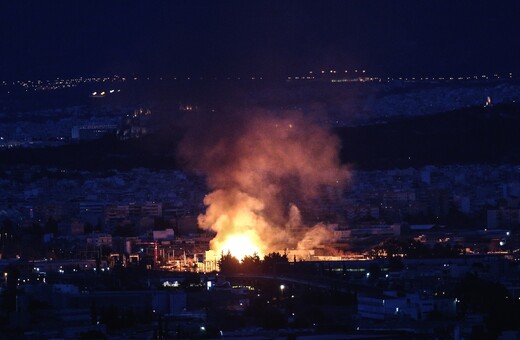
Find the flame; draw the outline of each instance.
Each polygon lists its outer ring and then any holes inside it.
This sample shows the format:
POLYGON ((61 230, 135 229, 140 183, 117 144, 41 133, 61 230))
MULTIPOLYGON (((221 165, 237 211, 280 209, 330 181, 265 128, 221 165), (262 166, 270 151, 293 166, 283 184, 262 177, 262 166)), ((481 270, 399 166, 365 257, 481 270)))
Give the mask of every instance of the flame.
POLYGON ((194 122, 181 144, 180 152, 189 167, 206 174, 210 193, 204 197, 205 212, 199 215, 198 222, 200 228, 214 232, 215 236, 210 243, 210 249, 217 254, 230 254, 240 260, 255 253, 259 256, 289 248, 304 247, 310 248, 327 243, 334 239, 333 232, 324 227, 309 227, 302 218, 297 205, 301 203, 314 206, 313 199, 341 200, 341 190, 348 177, 348 169, 341 164, 339 156, 340 140, 315 121, 299 112, 274 112, 253 111, 244 113, 230 113, 219 117, 219 124, 210 118, 194 122))
POLYGON ((244 233, 238 234, 227 235, 222 243, 216 246, 217 252, 225 254, 229 253, 240 261, 242 261, 246 256, 250 256, 254 255, 263 256, 261 249, 261 241, 257 235, 253 233, 244 233))
POLYGON ((211 242, 211 250, 213 250, 218 254, 227 254, 228 252, 240 261, 246 256, 250 256, 255 254, 261 257, 265 254, 267 250, 263 230, 267 230, 267 223, 261 214, 264 208, 264 204, 260 201, 242 192, 235 191, 218 190, 208 195, 207 195, 204 201, 208 208, 205 214, 199 216, 199 225, 204 226, 208 226, 217 232, 216 236, 211 242))

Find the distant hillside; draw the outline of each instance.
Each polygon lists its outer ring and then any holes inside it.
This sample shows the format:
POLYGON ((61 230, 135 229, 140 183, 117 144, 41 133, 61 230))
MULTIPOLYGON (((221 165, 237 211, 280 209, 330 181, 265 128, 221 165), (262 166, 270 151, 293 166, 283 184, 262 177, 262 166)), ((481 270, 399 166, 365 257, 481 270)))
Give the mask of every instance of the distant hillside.
POLYGON ((337 130, 343 145, 341 156, 343 162, 351 163, 361 168, 381 168, 419 166, 429 164, 478 163, 499 163, 520 162, 520 104, 504 104, 491 107, 474 107, 436 114, 396 120, 383 124, 346 128, 341 128, 337 130))
POLYGON ((0 151, 0 164, 5 165, 25 164, 91 170, 120 169, 129 169, 137 167, 143 167, 159 169, 173 169, 178 167, 176 160, 176 147, 182 135, 179 131, 170 130, 168 134, 160 133, 145 136, 137 140, 120 141, 114 136, 108 136, 101 139, 76 143, 57 147, 41 148, 22 148, 0 151))
MULTIPOLYGON (((342 141, 341 160, 358 168, 382 168, 422 166, 428 164, 481 163, 499 163, 520 162, 520 106, 516 104, 505 104, 487 108, 477 107, 418 117, 398 119, 383 124, 335 129, 342 141)), ((26 164, 94 170, 117 168, 147 167, 160 169, 180 167, 176 158, 176 148, 184 131, 167 126, 155 133, 136 140, 122 142, 113 137, 52 148, 38 149, 17 149, 0 151, 0 164, 5 165, 26 164)))

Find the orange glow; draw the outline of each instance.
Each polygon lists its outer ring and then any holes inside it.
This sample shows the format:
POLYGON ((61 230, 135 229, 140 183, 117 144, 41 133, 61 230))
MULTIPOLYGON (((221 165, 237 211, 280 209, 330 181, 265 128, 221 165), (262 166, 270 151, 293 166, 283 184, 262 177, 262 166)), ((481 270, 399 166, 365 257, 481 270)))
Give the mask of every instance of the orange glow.
POLYGON ((218 253, 223 254, 231 253, 231 255, 235 257, 241 261, 247 256, 251 256, 255 254, 261 257, 263 256, 261 249, 261 242, 258 236, 251 232, 245 232, 247 233, 228 235, 220 244, 216 245, 216 249, 218 253))
POLYGON ((209 225, 211 222, 211 228, 217 232, 216 236, 211 242, 210 247, 218 254, 225 254, 229 253, 241 261, 246 256, 250 256, 256 254, 261 257, 266 253, 269 245, 265 242, 266 232, 270 230, 267 222, 261 213, 264 208, 264 204, 259 200, 239 191, 228 191, 219 190, 207 195, 204 201, 208 208, 205 215, 199 216, 199 225, 209 225))

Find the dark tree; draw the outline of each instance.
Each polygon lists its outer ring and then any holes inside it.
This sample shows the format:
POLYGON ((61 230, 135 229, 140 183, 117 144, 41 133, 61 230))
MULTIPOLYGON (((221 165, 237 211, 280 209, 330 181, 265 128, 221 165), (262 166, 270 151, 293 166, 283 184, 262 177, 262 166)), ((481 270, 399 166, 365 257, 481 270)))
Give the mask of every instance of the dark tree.
POLYGON ((239 272, 240 270, 240 263, 238 259, 231 255, 231 254, 228 250, 228 253, 224 255, 223 253, 218 263, 221 272, 225 274, 234 274, 239 272))
POLYGON ((268 254, 264 256, 263 264, 264 270, 264 272, 276 272, 280 270, 284 270, 288 263, 288 259, 286 254, 281 255, 281 254, 277 252, 273 252, 268 254))
POLYGON ((261 271, 261 268, 262 262, 259 256, 256 253, 250 256, 245 256, 241 264, 241 268, 244 273, 255 273, 261 271))

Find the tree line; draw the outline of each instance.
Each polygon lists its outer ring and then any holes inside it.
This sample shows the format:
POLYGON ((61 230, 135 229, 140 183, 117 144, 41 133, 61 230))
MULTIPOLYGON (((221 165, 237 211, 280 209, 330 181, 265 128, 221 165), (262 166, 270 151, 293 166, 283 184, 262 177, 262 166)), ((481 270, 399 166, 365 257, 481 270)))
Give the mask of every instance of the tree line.
POLYGON ((220 271, 225 274, 250 273, 271 273, 286 267, 288 263, 288 259, 286 254, 281 254, 277 252, 266 254, 262 260, 256 252, 252 255, 246 256, 240 261, 228 251, 226 254, 222 253, 218 263, 220 271))
POLYGON ((432 246, 430 246, 422 242, 415 239, 407 239, 403 240, 395 238, 392 238, 385 241, 381 244, 371 249, 370 254, 372 258, 393 258, 397 257, 416 258, 450 258, 464 255, 465 251, 464 247, 458 244, 452 245, 448 243, 437 243, 432 246))

